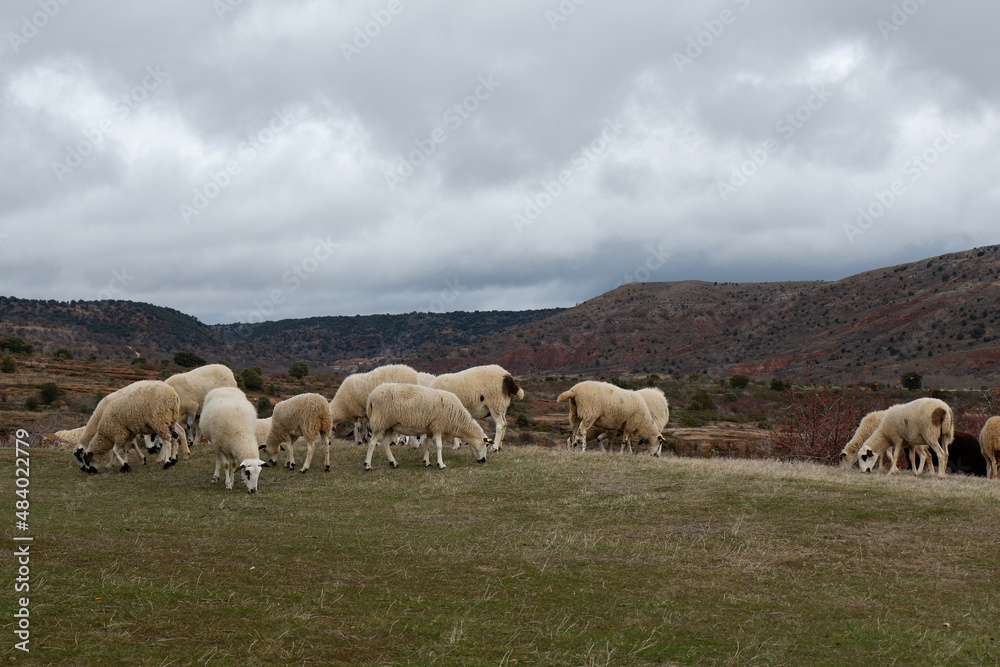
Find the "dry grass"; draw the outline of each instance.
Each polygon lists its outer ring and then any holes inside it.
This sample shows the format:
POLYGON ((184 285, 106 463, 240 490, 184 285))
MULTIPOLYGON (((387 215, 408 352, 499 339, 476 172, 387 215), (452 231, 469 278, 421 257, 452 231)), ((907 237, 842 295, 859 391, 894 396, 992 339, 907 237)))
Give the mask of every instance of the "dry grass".
MULTIPOLYGON (((89 477, 77 470, 68 452, 34 450, 32 462, 33 590, 33 659, 42 664, 645 665, 996 664, 1000 659, 996 583, 1000 578, 1000 527, 995 520, 1000 484, 982 479, 881 477, 808 464, 716 459, 664 459, 511 447, 477 466, 468 451, 444 452, 448 470, 423 469, 418 450, 396 449, 402 468, 392 471, 376 451, 371 474, 362 472, 363 449, 338 440, 331 473, 264 470, 258 497, 208 485, 213 463, 204 449, 168 472, 150 467, 89 477)), ((13 480, 10 449, 0 451, 0 479, 13 480)), ((0 657, 24 659, 10 641, 0 649, 0 657)), ((1 504, 13 530, 12 496, 6 493, 1 504)))

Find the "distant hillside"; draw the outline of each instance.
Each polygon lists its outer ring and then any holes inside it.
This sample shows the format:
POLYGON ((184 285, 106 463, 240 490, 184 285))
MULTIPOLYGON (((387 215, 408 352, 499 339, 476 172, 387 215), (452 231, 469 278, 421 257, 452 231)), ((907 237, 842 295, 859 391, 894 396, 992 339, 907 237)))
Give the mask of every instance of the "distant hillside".
POLYGON ((700 372, 725 376, 736 373, 843 383, 897 380, 903 372, 914 370, 924 375, 926 385, 948 386, 1000 385, 1000 246, 991 246, 863 273, 834 282, 732 283, 681 282, 628 284, 551 317, 478 342, 474 347, 450 346, 437 351, 424 362, 440 371, 482 363, 499 363, 519 374, 570 373, 594 374, 700 372))
POLYGON ((525 311, 323 317, 252 324, 207 326, 177 311, 146 304, 117 301, 59 303, 0 298, 0 337, 19 335, 46 352, 65 345, 76 354, 94 353, 119 357, 169 358, 180 348, 239 367, 256 365, 281 371, 297 360, 306 361, 314 372, 351 371, 398 360, 435 373, 486 363, 500 363, 518 375, 582 374, 587 375, 702 373, 724 377, 735 373, 836 383, 895 382, 906 370, 921 372, 927 385, 947 387, 998 386, 1000 378, 1000 246, 991 246, 863 273, 833 282, 729 283, 681 282, 628 284, 569 309, 525 311))

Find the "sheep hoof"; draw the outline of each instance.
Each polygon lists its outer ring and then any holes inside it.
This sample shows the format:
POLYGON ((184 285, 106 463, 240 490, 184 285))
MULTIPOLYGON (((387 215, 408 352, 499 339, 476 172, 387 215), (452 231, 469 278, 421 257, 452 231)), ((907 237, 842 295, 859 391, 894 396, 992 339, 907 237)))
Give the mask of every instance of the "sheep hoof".
POLYGON ((366 463, 364 466, 364 470, 367 471, 371 471, 372 469, 370 465, 366 463))
POLYGON ((211 477, 210 483, 214 484, 218 483, 219 479, 218 477, 213 477, 212 479, 211 477))
POLYGON ((74 451, 74 454, 78 461, 82 463, 83 462, 83 458, 82 454, 83 450, 82 448, 79 448, 74 451))
POLYGON ((477 462, 481 464, 486 462, 486 457, 484 457, 480 459, 477 462))
POLYGON ((305 474, 308 470, 308 468, 304 468, 300 470, 300 473, 305 474))
POLYGON ((98 470, 93 466, 91 465, 86 468, 86 472, 89 474, 98 474, 98 470))
POLYGON ((328 465, 326 465, 325 468, 325 472, 329 472, 331 469, 332 468, 328 465))
POLYGON ((398 468, 399 466, 398 462, 392 461, 391 460, 390 464, 392 468, 398 468))
POLYGON ((129 463, 125 462, 120 469, 120 473, 125 473, 130 472, 131 469, 129 463))
POLYGON ((439 465, 439 469, 446 469, 446 465, 442 463, 442 464, 439 465))
POLYGON ((166 462, 163 465, 163 469, 166 470, 173 466, 175 463, 175 461, 171 460, 166 462))
POLYGON ((425 461, 424 463, 425 467, 430 467, 431 465, 432 464, 428 461, 425 461))

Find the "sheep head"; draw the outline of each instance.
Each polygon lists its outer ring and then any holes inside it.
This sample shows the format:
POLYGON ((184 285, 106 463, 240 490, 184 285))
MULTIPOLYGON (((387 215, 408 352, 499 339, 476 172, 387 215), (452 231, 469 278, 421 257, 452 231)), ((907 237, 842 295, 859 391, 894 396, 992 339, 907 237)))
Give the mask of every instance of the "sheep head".
POLYGON ((864 472, 871 472, 879 458, 872 448, 867 445, 862 445, 858 453, 858 462, 860 469, 864 472))
POLYGON ((257 489, 259 476, 262 468, 266 466, 265 462, 259 459, 248 458, 242 461, 238 467, 239 473, 247 487, 248 493, 256 493, 257 489))

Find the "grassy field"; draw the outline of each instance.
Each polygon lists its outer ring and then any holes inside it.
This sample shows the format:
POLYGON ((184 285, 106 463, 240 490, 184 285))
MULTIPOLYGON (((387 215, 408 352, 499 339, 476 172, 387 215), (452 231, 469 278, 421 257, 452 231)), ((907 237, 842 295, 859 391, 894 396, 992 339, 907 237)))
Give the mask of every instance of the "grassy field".
MULTIPOLYGON (((5 664, 112 665, 744 665, 1000 665, 1000 483, 982 479, 885 478, 807 464, 572 453, 535 447, 509 447, 478 466, 468 451, 444 452, 448 470, 423 469, 417 449, 397 450, 401 468, 393 470, 376 451, 373 472, 362 472, 363 450, 338 440, 331 473, 265 469, 258 496, 209 484, 214 461, 203 447, 170 471, 154 466, 91 476, 81 473, 69 451, 31 450, 31 655, 14 650, 11 620, 16 597, 8 583, 0 600, 4 631, 0 660, 5 664)), ((3 582, 14 580, 13 450, 0 450, 3 582)))

